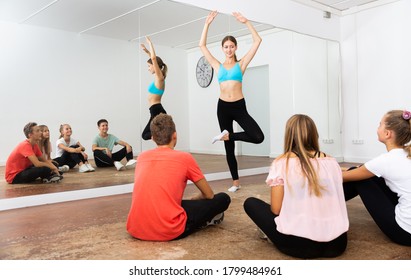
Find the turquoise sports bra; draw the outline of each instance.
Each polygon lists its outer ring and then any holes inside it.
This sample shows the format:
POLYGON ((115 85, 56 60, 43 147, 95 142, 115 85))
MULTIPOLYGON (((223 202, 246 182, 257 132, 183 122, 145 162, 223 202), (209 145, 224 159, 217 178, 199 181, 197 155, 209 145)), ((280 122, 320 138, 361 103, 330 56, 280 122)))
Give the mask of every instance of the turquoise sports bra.
POLYGON ((164 89, 159 89, 155 86, 154 81, 149 85, 148 90, 148 92, 153 94, 162 95, 164 93, 164 89))
POLYGON ((230 80, 234 80, 237 81, 242 82, 243 75, 239 64, 238 61, 232 68, 228 70, 221 64, 218 72, 218 81, 219 83, 230 80))

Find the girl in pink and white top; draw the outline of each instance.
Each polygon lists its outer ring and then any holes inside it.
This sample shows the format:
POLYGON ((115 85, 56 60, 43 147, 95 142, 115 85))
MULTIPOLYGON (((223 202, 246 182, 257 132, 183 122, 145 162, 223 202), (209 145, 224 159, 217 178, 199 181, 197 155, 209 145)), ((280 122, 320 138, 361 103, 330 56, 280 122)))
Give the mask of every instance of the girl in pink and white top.
POLYGON ((411 131, 411 111, 393 110, 384 115, 377 130, 378 140, 385 144, 387 152, 367 162, 360 167, 343 172, 344 188, 344 193, 347 200, 359 195, 368 211, 382 232, 394 242, 402 245, 411 246, 411 131))
POLYGON ((347 243, 347 233, 349 225, 342 184, 342 171, 336 160, 320 151, 318 140, 319 136, 315 124, 311 118, 305 115, 296 114, 287 121, 284 142, 284 153, 273 161, 266 182, 271 189, 271 203, 269 204, 257 198, 251 197, 244 202, 244 209, 248 215, 281 252, 294 257, 304 258, 337 257, 345 251, 347 243))

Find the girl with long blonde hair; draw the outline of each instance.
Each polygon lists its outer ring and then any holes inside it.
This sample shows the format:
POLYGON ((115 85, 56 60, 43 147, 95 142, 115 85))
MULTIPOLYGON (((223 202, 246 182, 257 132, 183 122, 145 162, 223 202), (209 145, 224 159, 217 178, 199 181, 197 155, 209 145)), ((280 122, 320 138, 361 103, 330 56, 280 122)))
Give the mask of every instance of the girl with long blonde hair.
POLYGON ((50 133, 49 128, 45 125, 39 125, 39 126, 41 133, 41 139, 38 144, 39 147, 43 155, 46 160, 51 160, 51 154, 52 148, 51 150, 50 133))
POLYGON ((306 115, 298 114, 293 116, 287 121, 284 140, 284 153, 273 161, 266 182, 271 191, 270 204, 253 197, 248 198, 244 204, 245 211, 261 230, 281 252, 294 257, 305 258, 335 257, 340 255, 345 251, 347 243, 348 219, 342 186, 342 175, 340 166, 335 159, 320 151, 318 141, 319 135, 314 121, 306 115))
POLYGON ((52 151, 50 137, 50 133, 49 129, 47 125, 39 125, 39 126, 41 133, 41 138, 39 142, 38 141, 38 145, 45 159, 45 160, 50 161, 58 168, 60 172, 65 172, 69 171, 69 167, 70 166, 66 165, 59 166, 59 163, 56 161, 51 159, 51 153, 52 151))

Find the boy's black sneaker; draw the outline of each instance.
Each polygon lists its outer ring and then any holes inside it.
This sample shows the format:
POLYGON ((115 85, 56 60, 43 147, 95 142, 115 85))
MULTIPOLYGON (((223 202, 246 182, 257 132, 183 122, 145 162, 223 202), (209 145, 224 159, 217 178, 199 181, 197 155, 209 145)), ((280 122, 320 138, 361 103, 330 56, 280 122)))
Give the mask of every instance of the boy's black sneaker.
POLYGON ((207 226, 213 225, 217 225, 221 223, 224 219, 224 212, 217 214, 211 221, 207 222, 207 226))
POLYGON ((52 175, 46 178, 43 178, 43 183, 56 183, 60 181, 62 176, 55 174, 52 175))

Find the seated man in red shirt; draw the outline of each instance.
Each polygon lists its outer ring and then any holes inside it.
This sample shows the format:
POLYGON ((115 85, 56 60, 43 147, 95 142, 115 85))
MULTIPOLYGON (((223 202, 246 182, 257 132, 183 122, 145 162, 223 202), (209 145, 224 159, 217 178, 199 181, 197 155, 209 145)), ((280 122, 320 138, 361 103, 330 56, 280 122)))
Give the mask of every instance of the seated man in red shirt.
POLYGON ((44 183, 57 182, 62 178, 56 166, 51 161, 47 161, 42 154, 38 146, 38 142, 41 140, 42 132, 35 122, 31 122, 26 124, 23 130, 27 139, 19 144, 12 152, 7 159, 5 171, 5 178, 8 183, 13 184, 31 183, 40 177, 44 183))
POLYGON ((154 149, 143 152, 138 156, 135 170, 134 185, 131 208, 128 216, 127 231, 134 237, 142 240, 159 241, 167 241, 182 238, 208 225, 222 223, 224 212, 228 207, 231 201, 229 196, 225 193, 214 194, 193 156, 186 152, 174 150, 177 140, 177 135, 174 123, 171 116, 166 114, 160 114, 153 119, 150 126, 152 138, 157 145, 154 149), (184 191, 188 180, 192 181, 201 192, 189 200, 183 200, 184 191))

